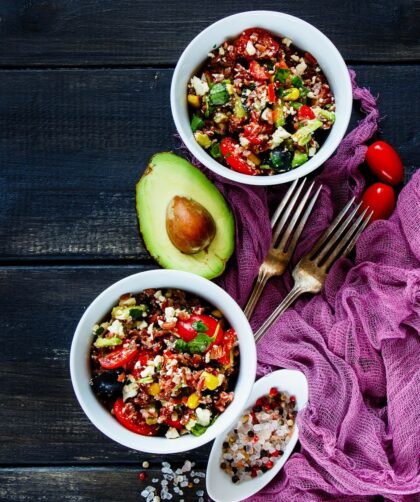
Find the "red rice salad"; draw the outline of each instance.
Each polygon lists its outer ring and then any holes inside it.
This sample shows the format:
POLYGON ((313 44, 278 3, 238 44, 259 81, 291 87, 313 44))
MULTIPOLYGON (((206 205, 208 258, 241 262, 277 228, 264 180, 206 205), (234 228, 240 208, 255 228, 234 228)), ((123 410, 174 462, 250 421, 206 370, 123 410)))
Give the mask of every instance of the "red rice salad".
POLYGON ((232 170, 249 175, 272 175, 288 171, 303 164, 316 154, 335 120, 335 100, 324 73, 313 56, 296 48, 288 38, 280 38, 260 28, 249 28, 234 40, 229 40, 211 51, 203 67, 191 79, 188 85, 188 101, 191 118, 191 127, 197 142, 216 160, 232 170))
POLYGON ((168 289, 148 289, 136 295, 128 294, 123 295, 106 320, 93 328, 94 338, 91 350, 92 386, 96 395, 124 427, 141 435, 162 436, 172 439, 188 433, 198 436, 203 434, 232 401, 234 396, 233 390, 239 363, 239 351, 235 332, 228 324, 222 313, 200 299, 180 290, 168 289))

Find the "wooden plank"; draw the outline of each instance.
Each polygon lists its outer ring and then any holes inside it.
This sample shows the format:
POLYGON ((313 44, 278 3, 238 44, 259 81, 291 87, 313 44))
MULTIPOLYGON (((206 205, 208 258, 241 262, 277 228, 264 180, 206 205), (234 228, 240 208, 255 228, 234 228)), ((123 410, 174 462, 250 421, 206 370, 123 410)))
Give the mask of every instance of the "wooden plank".
POLYGON ((4 0, 0 6, 0 65, 6 66, 67 65, 149 65, 174 64, 185 47, 198 33, 214 21, 238 12, 256 9, 282 11, 302 18, 318 27, 335 43, 345 58, 355 61, 415 61, 420 57, 418 3, 414 0, 406 0, 396 3, 391 0, 380 2, 357 2, 346 0, 337 4, 336 0, 290 2, 285 0, 262 0, 257 4, 251 0, 244 0, 240 2, 219 2, 216 9, 213 0, 202 0, 198 5, 196 1, 158 0, 151 3, 144 0, 74 0, 31 2, 23 0, 4 0))
MULTIPOLYGON (((2 300, 2 310, 0 316, 3 328, 3 342, 0 354, 0 439, 0 465, 53 465, 69 463, 90 464, 138 463, 152 458, 156 462, 167 460, 165 455, 155 456, 140 453, 121 446, 109 439, 96 429, 85 416, 76 399, 71 384, 69 372, 69 351, 75 327, 85 308, 102 290, 119 279, 142 270, 139 266, 94 267, 64 267, 0 268, 0 296, 2 300)), ((170 455, 170 462, 182 462, 187 459, 198 461, 208 457, 209 447, 205 446, 185 454, 170 455)))
MULTIPOLYGON (((137 502, 146 500, 140 494, 148 486, 155 486, 157 495, 160 491, 162 476, 159 467, 153 467, 147 470, 147 480, 141 481, 136 477, 141 467, 103 468, 94 467, 90 468, 74 467, 70 468, 9 468, 0 470, 0 500, 11 502, 55 501, 59 500, 66 502, 105 500, 109 502, 137 502), (152 479, 159 479, 159 482, 152 483, 152 479)), ((182 495, 175 494, 172 488, 171 492, 174 496, 173 500, 178 501, 182 498, 186 502, 193 501, 197 502, 203 490, 205 495, 205 478, 194 478, 199 479, 199 483, 192 483, 192 487, 182 488, 182 495)), ((205 467, 200 471, 205 473, 205 467)), ((173 488, 173 484, 168 485, 173 488)))
MULTIPOLYGON (((135 211, 134 186, 143 171, 148 159, 154 152, 172 149, 177 145, 169 104, 169 92, 172 70, 59 70, 1 71, 0 76, 0 245, 0 261, 25 260, 118 260, 145 261, 148 257, 138 233, 135 211)), ((383 137, 398 147, 409 177, 418 164, 418 151, 420 112, 419 66, 363 66, 356 66, 360 85, 366 86, 379 96, 379 106, 384 119, 380 125, 383 137)), ((361 117, 355 110, 352 125, 361 117)))

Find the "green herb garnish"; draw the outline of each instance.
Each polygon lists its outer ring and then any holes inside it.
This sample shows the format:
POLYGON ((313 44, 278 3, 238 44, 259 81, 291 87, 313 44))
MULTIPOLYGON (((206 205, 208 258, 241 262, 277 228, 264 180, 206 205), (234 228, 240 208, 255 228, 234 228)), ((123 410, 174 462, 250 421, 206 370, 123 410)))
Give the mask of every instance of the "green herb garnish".
POLYGON ((198 332, 207 332, 209 327, 200 320, 199 320, 192 323, 192 327, 198 332))
POLYGON ((303 86, 303 82, 301 78, 298 76, 294 76, 291 81, 294 87, 301 88, 303 86))
POLYGON ((286 82, 287 79, 290 73, 290 70, 288 69, 277 68, 274 74, 274 80, 279 82, 282 83, 286 82))
POLYGON ((198 115, 194 114, 192 117, 191 122, 191 128, 193 132, 194 132, 199 129, 201 129, 204 125, 204 121, 198 115))
POLYGON ((147 312, 148 309, 146 305, 142 304, 140 305, 139 305, 130 309, 129 311, 129 315, 131 316, 133 320, 139 320, 143 319, 143 313, 147 312))
POLYGON ((220 143, 213 143, 210 149, 210 153, 213 158, 218 158, 222 157, 220 146, 220 143))

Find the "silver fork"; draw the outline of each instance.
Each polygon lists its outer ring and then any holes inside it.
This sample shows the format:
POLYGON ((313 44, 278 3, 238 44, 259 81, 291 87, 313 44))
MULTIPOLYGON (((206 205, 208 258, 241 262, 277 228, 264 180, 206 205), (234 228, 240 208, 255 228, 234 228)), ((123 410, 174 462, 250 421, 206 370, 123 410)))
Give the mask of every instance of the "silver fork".
POLYGON ((296 209, 295 208, 300 194, 306 181, 305 177, 298 187, 298 180, 295 180, 285 195, 275 212, 271 220, 271 225, 273 232, 272 243, 266 258, 260 267, 257 279, 250 297, 244 310, 245 315, 249 319, 254 311, 256 305, 268 280, 275 276, 279 276, 283 274, 289 262, 306 222, 321 191, 322 185, 316 190, 305 210, 306 205, 314 184, 313 182, 307 190, 296 209), (293 211, 294 212, 287 227, 286 224, 293 211))
POLYGON ((351 252, 359 236, 367 225, 373 213, 368 207, 352 222, 362 203, 357 205, 343 221, 355 199, 352 198, 334 220, 317 242, 312 250, 299 261, 292 273, 295 283, 292 289, 280 304, 254 335, 256 343, 260 340, 280 315, 303 293, 318 293, 322 288, 331 265, 339 258, 346 256, 351 252))

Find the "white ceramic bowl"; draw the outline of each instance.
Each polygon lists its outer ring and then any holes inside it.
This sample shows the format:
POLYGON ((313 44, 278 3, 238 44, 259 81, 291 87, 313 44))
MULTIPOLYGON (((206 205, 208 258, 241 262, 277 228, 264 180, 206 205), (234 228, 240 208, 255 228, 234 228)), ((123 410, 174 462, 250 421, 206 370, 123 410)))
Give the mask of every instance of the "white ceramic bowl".
MULTIPOLYGON (((220 468, 220 461, 223 443, 225 439, 225 435, 218 437, 214 443, 211 452, 207 468, 206 483, 208 495, 216 502, 237 502, 247 498, 258 492, 272 480, 281 469, 293 451, 298 439, 298 428, 296 424, 293 432, 284 450, 282 457, 278 458, 272 469, 260 476, 237 484, 233 483, 230 476, 220 468)), ((276 387, 280 390, 296 397, 296 409, 299 411, 306 406, 308 399, 308 384, 305 376, 301 371, 283 369, 271 373, 260 379, 255 383, 246 408, 252 407, 258 398, 269 393, 270 387, 276 387)))
POLYGON ((230 427, 236 422, 248 399, 255 379, 256 369, 256 349, 252 331, 246 318, 239 306, 225 291, 211 281, 190 273, 172 270, 154 270, 131 275, 113 284, 99 295, 87 308, 76 329, 73 339, 70 356, 70 368, 73 387, 80 405, 93 424, 108 437, 125 446, 140 451, 152 453, 173 453, 185 451, 198 447, 210 441, 230 427), (207 301, 223 312, 228 321, 237 333, 240 351, 240 368, 233 401, 214 423, 202 436, 185 435, 173 440, 162 437, 148 437, 139 435, 124 428, 100 403, 93 392, 89 383, 91 376, 89 357, 92 340, 92 327, 99 321, 104 318, 117 303, 120 296, 128 292, 136 293, 148 288, 177 288, 193 293, 207 301))
POLYGON ((234 181, 254 185, 275 185, 291 181, 304 176, 318 168, 334 153, 345 133, 350 119, 352 107, 352 87, 347 67, 340 53, 330 40, 315 27, 299 18, 279 12, 265 11, 249 11, 229 16, 211 25, 194 38, 181 55, 173 75, 171 87, 171 106, 173 118, 179 134, 189 151, 204 165, 219 175, 234 181), (208 52, 228 39, 238 36, 243 30, 252 27, 265 28, 273 33, 290 38, 297 47, 310 52, 315 56, 329 83, 336 100, 336 120, 326 140, 314 157, 301 166, 288 172, 271 176, 252 176, 239 173, 225 167, 212 158, 196 141, 191 130, 186 97, 188 81, 206 60, 208 52))

